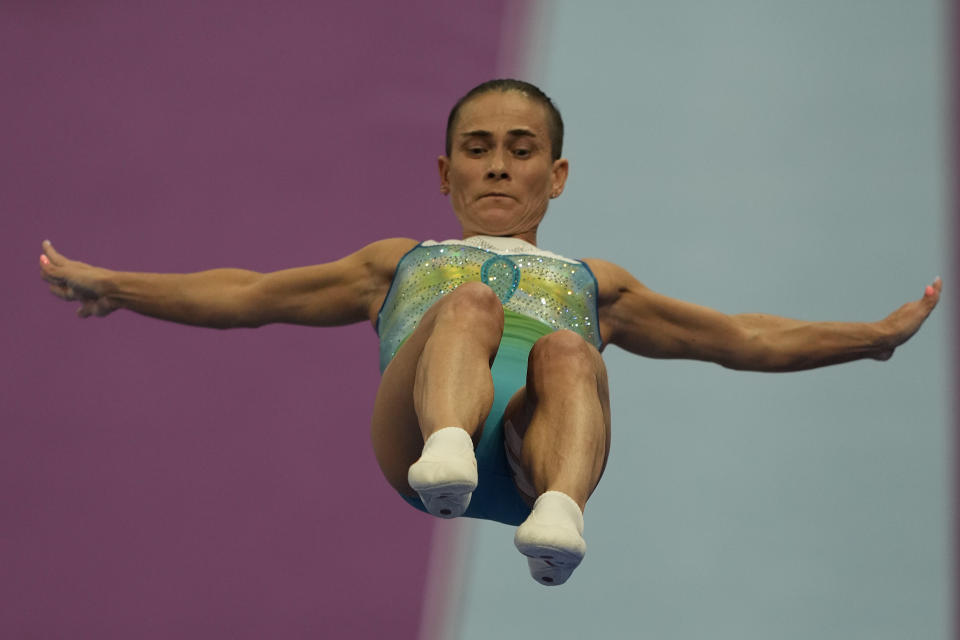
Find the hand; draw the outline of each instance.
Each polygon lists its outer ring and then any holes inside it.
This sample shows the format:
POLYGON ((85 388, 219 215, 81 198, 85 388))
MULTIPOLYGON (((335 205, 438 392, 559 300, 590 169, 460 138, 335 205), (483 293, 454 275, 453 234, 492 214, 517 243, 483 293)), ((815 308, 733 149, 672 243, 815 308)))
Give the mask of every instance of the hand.
POLYGON ((83 318, 93 315, 102 317, 117 309, 118 305, 110 300, 106 294, 106 282, 109 271, 66 258, 57 252, 49 241, 43 241, 42 246, 43 253, 40 258, 41 277, 50 284, 50 291, 59 298, 69 301, 80 300, 81 304, 77 311, 78 315, 83 318))
POLYGON ((886 360, 891 357, 896 347, 905 342, 915 334, 939 301, 942 288, 942 280, 938 276, 932 284, 927 286, 921 299, 909 302, 903 305, 879 323, 888 333, 888 342, 885 348, 872 357, 878 360, 886 360))

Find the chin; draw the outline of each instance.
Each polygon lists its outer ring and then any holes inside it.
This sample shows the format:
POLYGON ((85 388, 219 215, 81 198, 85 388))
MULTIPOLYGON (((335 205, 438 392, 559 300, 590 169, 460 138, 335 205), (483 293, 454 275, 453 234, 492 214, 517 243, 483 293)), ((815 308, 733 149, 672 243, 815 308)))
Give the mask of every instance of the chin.
POLYGON ((482 203, 486 205, 469 210, 467 215, 459 217, 463 228, 479 235, 502 236, 516 235, 529 231, 531 227, 537 227, 530 224, 530 215, 525 216, 516 203, 511 201, 508 206, 492 206, 494 202, 482 203))

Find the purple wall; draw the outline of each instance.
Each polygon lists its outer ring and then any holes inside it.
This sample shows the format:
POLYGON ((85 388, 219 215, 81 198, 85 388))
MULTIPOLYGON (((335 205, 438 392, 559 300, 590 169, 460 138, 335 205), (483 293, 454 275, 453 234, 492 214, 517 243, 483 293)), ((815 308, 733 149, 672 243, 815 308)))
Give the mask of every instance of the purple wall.
POLYGON ((186 271, 226 265, 265 270, 332 260, 382 236, 451 237, 458 232, 435 173, 447 109, 464 90, 494 74, 504 3, 287 2, 276 4, 216 1, 200 3, 0 3, 0 243, 5 274, 0 416, 0 637, 183 638, 414 637, 418 625, 432 522, 400 501, 381 478, 368 444, 368 422, 377 380, 376 339, 369 325, 328 330, 278 326, 225 332, 176 326, 122 312, 103 320, 73 318, 73 306, 50 297, 38 276, 39 241, 48 236, 67 257, 125 270, 186 271))

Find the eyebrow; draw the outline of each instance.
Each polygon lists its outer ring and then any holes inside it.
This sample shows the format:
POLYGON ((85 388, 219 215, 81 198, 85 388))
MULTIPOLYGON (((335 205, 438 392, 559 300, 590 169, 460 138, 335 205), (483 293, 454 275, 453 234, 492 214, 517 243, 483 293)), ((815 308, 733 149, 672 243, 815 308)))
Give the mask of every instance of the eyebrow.
MULTIPOLYGON (((488 139, 493 137, 493 135, 490 131, 482 130, 473 130, 461 134, 461 139, 476 137, 488 139)), ((507 132, 509 136, 518 137, 522 137, 537 138, 536 133, 529 129, 512 129, 507 132)))

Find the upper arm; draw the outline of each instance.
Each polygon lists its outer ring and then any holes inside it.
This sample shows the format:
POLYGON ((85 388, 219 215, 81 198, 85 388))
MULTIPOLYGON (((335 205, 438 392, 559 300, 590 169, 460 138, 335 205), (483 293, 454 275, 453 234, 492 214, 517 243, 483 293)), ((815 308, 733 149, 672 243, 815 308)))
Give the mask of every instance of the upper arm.
POLYGON ((258 324, 277 322, 319 326, 345 325, 373 318, 391 283, 396 265, 404 254, 417 244, 415 240, 404 238, 393 238, 372 243, 355 252, 336 261, 318 265, 288 269, 265 274, 247 290, 248 304, 257 309, 258 324))
POLYGON ((599 292, 599 321, 607 341, 639 355, 657 358, 686 358, 710 361, 728 365, 733 362, 750 336, 743 326, 733 317, 709 308, 671 298, 650 290, 623 268, 605 261, 592 259, 586 261, 597 277, 599 292))

